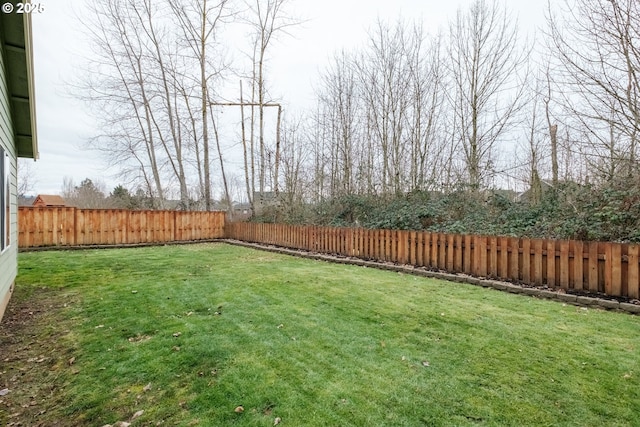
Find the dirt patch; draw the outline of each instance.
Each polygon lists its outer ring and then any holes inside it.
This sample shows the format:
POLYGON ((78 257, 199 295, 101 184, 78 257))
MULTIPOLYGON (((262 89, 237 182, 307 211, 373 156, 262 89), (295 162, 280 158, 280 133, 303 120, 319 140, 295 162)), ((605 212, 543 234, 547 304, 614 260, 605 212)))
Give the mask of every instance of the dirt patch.
POLYGON ((65 383, 63 377, 71 367, 67 357, 71 350, 64 347, 66 340, 60 339, 67 334, 60 312, 71 303, 67 296, 63 291, 39 288, 29 292, 21 289, 18 285, 0 324, 0 426, 61 426, 70 425, 51 413, 64 406, 58 396, 65 383))

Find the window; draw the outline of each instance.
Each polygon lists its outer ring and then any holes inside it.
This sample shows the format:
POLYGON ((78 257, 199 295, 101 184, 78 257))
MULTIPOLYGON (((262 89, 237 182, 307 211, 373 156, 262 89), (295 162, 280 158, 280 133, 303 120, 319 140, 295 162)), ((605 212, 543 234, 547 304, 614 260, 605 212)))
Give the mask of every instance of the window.
POLYGON ((10 180, 9 169, 10 171, 9 154, 0 146, 0 253, 10 246, 10 180))

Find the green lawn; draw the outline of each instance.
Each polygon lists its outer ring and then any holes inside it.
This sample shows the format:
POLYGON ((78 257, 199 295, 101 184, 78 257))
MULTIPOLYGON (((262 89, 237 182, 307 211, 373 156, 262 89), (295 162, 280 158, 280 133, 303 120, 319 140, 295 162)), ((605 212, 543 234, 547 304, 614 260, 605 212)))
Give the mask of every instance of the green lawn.
POLYGON ((29 253, 22 254, 13 311, 36 304, 47 309, 20 330, 30 343, 14 342, 0 369, 0 387, 12 390, 0 399, 0 424, 21 420, 24 425, 100 426, 126 420, 134 426, 272 426, 279 420, 281 426, 640 426, 640 317, 572 306, 488 289, 372 269, 308 260, 222 244, 146 248, 29 253))

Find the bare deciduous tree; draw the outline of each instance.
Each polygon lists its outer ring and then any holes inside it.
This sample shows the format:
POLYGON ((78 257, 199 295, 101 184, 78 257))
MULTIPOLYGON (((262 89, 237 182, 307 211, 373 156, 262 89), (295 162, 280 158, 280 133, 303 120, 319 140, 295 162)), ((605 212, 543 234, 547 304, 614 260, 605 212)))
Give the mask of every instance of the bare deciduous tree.
POLYGON ((459 10, 456 19, 450 23, 450 55, 449 72, 454 83, 449 96, 457 125, 452 129, 463 154, 468 184, 473 191, 477 191, 489 177, 495 166, 495 147, 506 133, 524 104, 523 93, 525 85, 518 82, 526 56, 518 39, 518 30, 516 24, 504 8, 500 7, 497 1, 475 0, 466 11, 459 10))
POLYGON ((116 164, 135 181, 143 181, 149 194, 158 196, 156 206, 161 207, 170 187, 177 186, 181 207, 190 208, 194 193, 190 188, 192 176, 197 174, 200 190, 196 196, 204 201, 205 209, 211 209, 211 178, 209 148, 209 102, 225 64, 219 60, 219 42, 215 35, 230 13, 227 9, 228 0, 198 2, 190 0, 172 2, 145 0, 133 3, 120 0, 106 0, 91 5, 86 27, 94 46, 96 55, 90 58, 87 81, 83 82, 83 96, 90 101, 105 132, 92 140, 93 147, 104 152, 112 163, 116 164))
POLYGON ((618 166, 629 174, 637 169, 638 137, 640 133, 640 3, 636 0, 565 0, 562 8, 557 10, 549 6, 548 16, 550 45, 557 58, 560 72, 558 76, 565 88, 564 104, 577 122, 577 132, 586 130, 583 149, 590 158, 598 159, 597 163, 614 163, 605 167, 604 179, 610 179, 618 166))
MULTIPOLYGON (((219 76, 227 65, 223 63, 213 63, 209 57, 209 47, 216 43, 216 33, 224 22, 233 15, 228 9, 229 0, 220 0, 212 2, 207 0, 189 2, 186 6, 178 2, 169 2, 170 7, 180 23, 180 27, 183 31, 184 39, 198 65, 198 74, 195 78, 199 84, 199 99, 202 145, 203 150, 201 164, 198 146, 196 150, 198 165, 198 170, 202 172, 202 191, 206 210, 211 210, 211 174, 210 170, 208 110, 211 99, 211 81, 219 76)), ((222 176, 226 188, 226 177, 223 171, 222 176)), ((188 97, 185 103, 189 104, 188 97)), ((216 130, 216 143, 218 138, 216 130)), ((220 169, 224 171, 222 164, 220 169)), ((197 135, 194 140, 198 140, 197 135)), ((192 123, 196 121, 192 119, 192 123)))
MULTIPOLYGON (((267 50, 273 40, 281 33, 286 33, 291 26, 297 25, 298 22, 287 14, 286 7, 291 0, 247 0, 248 14, 246 20, 253 30, 253 40, 252 97, 251 102, 258 104, 258 123, 259 129, 258 134, 259 142, 258 146, 259 154, 259 190, 261 194, 265 191, 267 162, 267 149, 265 140, 264 121, 264 109, 266 93, 265 63, 267 50)), ((253 158, 253 129, 254 121, 252 108, 251 131, 251 154, 253 158)), ((279 158, 279 148, 277 145, 275 155, 276 162, 279 158)), ((272 186, 277 187, 278 176, 275 176, 272 186)), ((252 181, 255 182, 255 175, 252 181)), ((252 161, 252 171, 254 169, 252 161)))
POLYGON ((37 181, 36 173, 32 165, 34 161, 30 159, 19 158, 17 168, 17 192, 18 196, 23 197, 29 194, 33 191, 37 181))

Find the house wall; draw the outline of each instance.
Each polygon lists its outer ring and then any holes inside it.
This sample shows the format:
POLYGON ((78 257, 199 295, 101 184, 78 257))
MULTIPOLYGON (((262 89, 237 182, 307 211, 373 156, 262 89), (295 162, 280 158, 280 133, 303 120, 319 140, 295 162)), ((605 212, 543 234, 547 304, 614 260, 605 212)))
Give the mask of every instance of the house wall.
POLYGON ((0 143, 4 149, 8 151, 10 155, 10 194, 11 192, 10 224, 11 242, 9 248, 0 254, 0 320, 1 320, 12 292, 15 279, 17 275, 17 244, 18 240, 17 231, 17 197, 16 176, 17 166, 14 137, 14 133, 9 108, 9 102, 7 86, 7 81, 5 73, 4 52, 0 52, 0 143))

